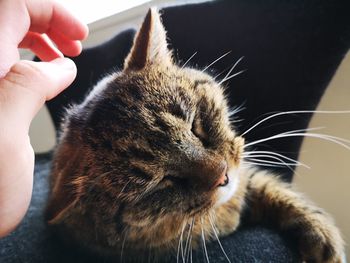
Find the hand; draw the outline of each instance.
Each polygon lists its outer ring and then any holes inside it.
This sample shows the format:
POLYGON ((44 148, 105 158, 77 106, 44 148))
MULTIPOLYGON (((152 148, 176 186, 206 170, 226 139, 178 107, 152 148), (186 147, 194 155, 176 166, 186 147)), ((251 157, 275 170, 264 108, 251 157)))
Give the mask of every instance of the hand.
POLYGON ((74 63, 67 58, 63 58, 63 54, 70 56, 78 56, 82 50, 80 41, 87 37, 88 31, 87 27, 60 5, 52 0, 1 0, 0 5, 0 135, 0 237, 4 236, 14 229, 22 219, 28 208, 32 194, 34 159, 34 153, 28 135, 29 126, 33 118, 45 101, 54 97, 71 84, 76 75, 76 68, 74 63), (18 47, 30 49, 45 62, 19 61, 18 47), (56 49, 47 39, 49 38, 57 45, 56 49), (42 33, 46 34, 48 38, 44 37, 42 33))

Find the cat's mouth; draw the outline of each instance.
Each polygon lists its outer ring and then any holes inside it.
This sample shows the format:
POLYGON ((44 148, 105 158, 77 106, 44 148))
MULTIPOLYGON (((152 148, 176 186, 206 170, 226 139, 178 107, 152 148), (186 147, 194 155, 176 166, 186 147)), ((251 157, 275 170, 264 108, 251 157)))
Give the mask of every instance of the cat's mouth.
POLYGON ((226 186, 229 182, 229 178, 227 173, 228 169, 228 166, 226 161, 224 162, 222 162, 220 166, 221 166, 221 171, 219 176, 215 183, 214 182, 213 188, 222 187, 226 186))
POLYGON ((220 185, 219 186, 217 190, 217 199, 214 206, 215 207, 219 206, 228 201, 233 197, 238 187, 239 182, 238 169, 232 168, 228 170, 227 175, 227 179, 220 185))
POLYGON ((234 195, 238 187, 239 181, 239 168, 244 146, 244 137, 235 137, 231 144, 232 150, 227 160, 228 166, 225 171, 222 175, 217 182, 217 199, 215 203, 214 208, 226 202, 231 199, 234 195))

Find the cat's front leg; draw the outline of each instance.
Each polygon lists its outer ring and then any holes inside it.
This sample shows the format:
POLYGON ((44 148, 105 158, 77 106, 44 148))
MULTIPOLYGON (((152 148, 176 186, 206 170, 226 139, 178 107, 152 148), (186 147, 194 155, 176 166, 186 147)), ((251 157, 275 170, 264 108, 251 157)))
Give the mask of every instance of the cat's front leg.
POLYGON ((247 206, 249 210, 248 217, 252 222, 264 222, 276 227, 282 232, 292 236, 298 241, 298 247, 303 259, 307 262, 328 263, 343 263, 344 243, 339 231, 333 222, 330 216, 307 200, 304 196, 291 189, 290 185, 282 182, 274 176, 266 172, 256 171, 251 174, 246 194, 247 206))

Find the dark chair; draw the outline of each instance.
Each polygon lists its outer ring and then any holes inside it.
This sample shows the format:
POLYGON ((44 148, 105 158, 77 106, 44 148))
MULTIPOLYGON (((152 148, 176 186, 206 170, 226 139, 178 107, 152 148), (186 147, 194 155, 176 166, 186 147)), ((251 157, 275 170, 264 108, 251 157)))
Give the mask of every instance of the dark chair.
MULTIPOLYGON (((170 45, 174 50, 178 61, 183 64, 194 52, 198 53, 190 60, 190 65, 203 68, 228 51, 233 52, 212 66, 212 73, 216 74, 226 70, 242 56, 246 57, 237 67, 237 71, 247 68, 247 71, 228 82, 229 99, 232 106, 243 105, 245 109, 238 114, 242 121, 238 123, 237 130, 242 133, 254 123, 263 118, 265 113, 293 110, 314 110, 339 64, 350 46, 350 2, 346 0, 331 1, 325 0, 264 0, 224 0, 205 3, 167 8, 163 10, 163 21, 168 33, 170 45)), ((86 255, 62 244, 49 231, 43 219, 43 211, 49 190, 47 180, 50 167, 51 153, 36 156, 35 182, 32 202, 26 217, 16 231, 0 241, 0 262, 101 262, 101 259, 86 255)), ((131 46, 134 32, 130 30, 119 34, 109 41, 99 46, 84 50, 81 56, 74 59, 78 67, 78 77, 69 89, 47 104, 56 127, 58 130, 64 107, 70 103, 82 101, 88 90, 100 79, 102 75, 122 66, 123 61, 131 46)), ((237 232, 221 240, 225 250, 232 262, 299 262, 293 241, 264 226, 255 226, 243 225, 237 232)), ((307 128, 312 114, 305 114, 301 116, 284 116, 270 121, 247 134, 246 140, 251 141, 288 130, 307 128)), ((303 138, 289 138, 288 140, 272 141, 256 147, 259 151, 267 149, 282 153, 291 158, 297 158, 303 138)), ((213 243, 208 246, 210 262, 228 262, 217 243, 213 243)), ((293 172, 284 168, 276 169, 286 181, 292 181, 293 172)), ((194 254, 194 262, 206 262, 201 250, 194 254)))

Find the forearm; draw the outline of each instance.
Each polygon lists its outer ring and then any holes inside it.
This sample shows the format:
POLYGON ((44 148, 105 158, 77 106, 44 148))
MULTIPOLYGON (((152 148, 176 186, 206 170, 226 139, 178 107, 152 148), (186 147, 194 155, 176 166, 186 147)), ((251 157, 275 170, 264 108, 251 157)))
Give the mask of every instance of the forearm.
POLYGON ((248 215, 248 219, 253 222, 263 222, 285 233, 296 240, 301 254, 305 260, 313 260, 316 262, 341 262, 340 258, 343 251, 343 241, 339 232, 329 215, 306 199, 303 195, 293 190, 289 184, 281 182, 277 177, 266 172, 256 172, 250 176, 246 198, 249 210, 248 215))

